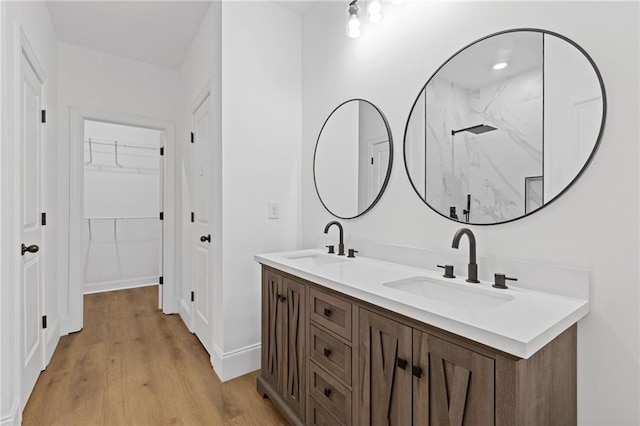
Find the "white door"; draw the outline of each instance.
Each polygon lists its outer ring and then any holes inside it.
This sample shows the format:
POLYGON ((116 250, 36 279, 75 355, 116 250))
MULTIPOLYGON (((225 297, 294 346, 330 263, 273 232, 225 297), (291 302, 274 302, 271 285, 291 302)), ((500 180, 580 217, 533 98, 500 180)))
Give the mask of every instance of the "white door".
POLYGON ((43 256, 42 251, 43 233, 41 218, 43 194, 42 176, 43 170, 42 154, 44 129, 41 121, 41 112, 43 108, 42 90, 43 84, 26 57, 22 54, 21 63, 21 74, 19 92, 20 123, 19 128, 20 140, 20 191, 21 195, 20 214, 20 226, 22 247, 20 288, 21 298, 21 315, 20 319, 21 329, 21 359, 22 363, 21 380, 21 400, 24 407, 40 373, 44 368, 44 332, 42 328, 43 292, 43 256))
POLYGON ((192 148, 192 163, 194 174, 193 179, 194 187, 192 203, 194 216, 191 235, 193 247, 192 292, 192 311, 193 331, 200 340, 207 351, 211 354, 212 350, 213 332, 211 319, 212 315, 212 261, 213 257, 212 240, 219 236, 212 235, 213 224, 212 220, 213 172, 212 166, 213 162, 211 108, 210 96, 206 96, 204 100, 196 109, 193 114, 193 124, 194 142, 192 148))
POLYGON ((369 166, 368 205, 369 205, 376 199, 379 194, 386 177, 389 160, 389 141, 386 140, 375 142, 370 144, 369 152, 371 160, 369 166))

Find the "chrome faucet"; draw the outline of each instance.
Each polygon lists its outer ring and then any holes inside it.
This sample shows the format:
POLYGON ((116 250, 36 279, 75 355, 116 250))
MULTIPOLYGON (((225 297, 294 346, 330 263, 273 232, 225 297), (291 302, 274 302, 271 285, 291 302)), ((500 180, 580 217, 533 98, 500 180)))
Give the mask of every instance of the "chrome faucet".
POLYGON ((479 283, 478 276, 478 272, 476 260, 476 242, 475 237, 471 230, 467 228, 461 228, 455 233, 452 244, 452 248, 458 248, 460 240, 463 235, 467 235, 469 242, 469 252, 468 277, 465 281, 472 283, 479 283))
POLYGON ((345 255, 344 248, 344 233, 342 225, 337 221, 331 221, 325 226, 324 233, 327 234, 329 230, 329 229, 332 225, 336 225, 338 227, 339 231, 339 239, 338 252, 337 254, 341 256, 345 255))

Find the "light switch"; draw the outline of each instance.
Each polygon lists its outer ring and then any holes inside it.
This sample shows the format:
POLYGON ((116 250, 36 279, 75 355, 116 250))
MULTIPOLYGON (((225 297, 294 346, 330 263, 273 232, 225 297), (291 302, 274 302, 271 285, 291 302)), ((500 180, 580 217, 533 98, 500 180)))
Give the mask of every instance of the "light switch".
POLYGON ((279 217, 279 203, 277 202, 269 202, 269 211, 268 218, 271 219, 278 219, 279 217))

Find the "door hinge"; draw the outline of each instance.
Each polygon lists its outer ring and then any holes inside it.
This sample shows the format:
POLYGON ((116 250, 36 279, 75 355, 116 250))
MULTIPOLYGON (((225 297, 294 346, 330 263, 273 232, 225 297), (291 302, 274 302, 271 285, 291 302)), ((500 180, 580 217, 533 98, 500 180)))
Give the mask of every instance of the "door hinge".
POLYGON ((159 278, 159 285, 163 285, 163 278, 161 275, 159 278))
POLYGON ((160 156, 164 156, 164 147, 160 147, 160 156))
POLYGON ((195 136, 193 132, 191 132, 190 135, 190 139, 191 143, 194 143, 195 141, 195 136))
POLYGON ((165 213, 161 212, 159 214, 159 220, 162 220, 160 221, 164 220, 164 214, 165 213))
POLYGON ((193 290, 191 293, 191 301, 194 302, 195 300, 195 294, 193 290))
POLYGON ((193 224, 195 221, 195 213, 193 212, 191 212, 191 219, 190 219, 193 224))
POLYGON ((45 315, 43 316, 42 317, 42 328, 45 329, 47 328, 47 316, 45 315))
POLYGON ((46 212, 42 212, 44 213, 41 213, 41 225, 44 226, 46 225, 46 212))
POLYGON ((374 159, 372 156, 371 161, 371 165, 375 164, 374 163, 374 159))
POLYGON ((46 123, 46 110, 41 110, 41 123, 46 123))

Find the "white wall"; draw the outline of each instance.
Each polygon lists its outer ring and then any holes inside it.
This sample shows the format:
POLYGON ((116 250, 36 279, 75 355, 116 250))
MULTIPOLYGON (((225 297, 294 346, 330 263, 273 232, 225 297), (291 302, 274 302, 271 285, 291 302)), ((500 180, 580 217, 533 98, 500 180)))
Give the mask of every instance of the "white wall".
MULTIPOLYGON (((501 30, 522 27, 538 27, 558 32, 576 41, 593 57, 603 75, 609 99, 606 131, 599 150, 591 166, 577 184, 559 200, 528 218, 498 226, 474 227, 480 256, 510 258, 589 269, 591 278, 591 313, 580 322, 578 336, 578 398, 579 424, 639 424, 639 268, 639 160, 637 119, 640 113, 638 98, 639 30, 638 3, 577 2, 408 2, 393 9, 389 6, 384 20, 376 26, 367 25, 360 39, 347 39, 344 34, 344 3, 320 2, 303 17, 303 95, 302 167, 303 235, 305 248, 314 246, 325 225, 332 217, 322 208, 313 188, 312 166, 314 142, 330 106, 355 97, 368 99, 381 108, 389 120, 397 152, 402 151, 402 136, 411 105, 426 81, 444 60, 460 48, 481 37, 501 30)), ((458 225, 439 216, 424 205, 411 187, 405 172, 402 155, 397 154, 387 191, 373 210, 359 219, 343 222, 346 240, 357 238, 436 249, 447 250, 458 225)))
MULTIPOLYGON (((60 254, 59 272, 58 276, 61 283, 69 283, 69 204, 70 108, 74 107, 149 118, 159 120, 173 121, 177 113, 176 101, 178 94, 178 71, 106 53, 65 43, 57 42, 58 59, 58 104, 60 109, 58 134, 59 144, 58 162, 60 169, 58 184, 60 209, 59 225, 60 235, 58 250, 60 254)), ((59 294, 60 316, 67 319, 70 313, 69 300, 69 289, 67 285, 62 285, 59 294)))
POLYGON ((59 216, 55 180, 58 171, 56 138, 57 114, 57 68, 56 35, 45 4, 41 2, 1 2, 0 45, 1 80, 0 93, 2 115, 0 119, 2 126, 0 152, 2 220, 0 230, 2 261, 0 296, 1 303, 0 312, 0 424, 18 424, 22 406, 26 401, 19 401, 19 380, 20 376, 18 316, 19 312, 18 277, 19 253, 16 249, 20 243, 18 232, 18 210, 8 206, 17 206, 15 186, 17 172, 14 167, 14 156, 17 151, 15 121, 16 58, 21 54, 16 49, 18 41, 16 37, 16 25, 20 25, 46 74, 46 95, 47 113, 45 158, 46 162, 45 207, 49 220, 44 230, 45 276, 44 314, 48 315, 47 349, 46 360, 50 357, 59 337, 57 307, 57 294, 56 249, 59 232, 56 225, 59 216))
POLYGON ((226 354, 251 350, 253 364, 246 366, 246 372, 259 368, 260 316, 260 266, 252 260, 255 253, 295 249, 299 242, 300 188, 301 90, 301 17, 273 2, 223 2, 222 7, 222 106, 223 222, 224 226, 222 262, 224 266, 223 295, 224 317, 224 337, 221 349, 226 354), (268 219, 268 201, 280 203, 280 219, 268 219))
POLYGON ((271 2, 212 2, 180 70, 180 108, 177 134, 180 145, 178 195, 181 215, 178 231, 181 248, 179 295, 186 300, 192 280, 188 254, 190 250, 191 174, 189 133, 193 103, 208 84, 212 92, 213 154, 214 177, 212 197, 214 201, 212 247, 214 251, 211 302, 213 309, 213 351, 211 361, 218 376, 224 380, 258 369, 260 365, 260 266, 252 260, 255 253, 294 249, 299 245, 300 189, 301 50, 300 42, 301 20, 299 16, 271 2), (268 201, 280 203, 280 219, 268 220, 268 201))

